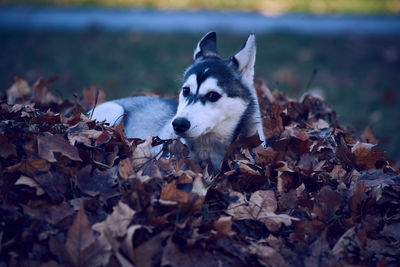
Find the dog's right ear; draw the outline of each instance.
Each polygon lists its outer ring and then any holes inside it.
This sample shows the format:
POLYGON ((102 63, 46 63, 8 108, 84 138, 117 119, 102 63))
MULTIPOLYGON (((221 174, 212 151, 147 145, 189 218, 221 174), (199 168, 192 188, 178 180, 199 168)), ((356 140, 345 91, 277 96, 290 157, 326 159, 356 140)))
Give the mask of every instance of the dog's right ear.
POLYGON ((230 58, 231 64, 237 68, 237 70, 241 76, 242 81, 246 83, 251 86, 253 85, 254 73, 254 67, 256 56, 256 44, 255 35, 251 34, 248 38, 242 49, 238 52, 234 56, 230 58))
POLYGON ((210 57, 219 57, 216 46, 216 33, 214 32, 209 32, 200 40, 195 50, 193 55, 193 59, 194 61, 201 58, 210 57))

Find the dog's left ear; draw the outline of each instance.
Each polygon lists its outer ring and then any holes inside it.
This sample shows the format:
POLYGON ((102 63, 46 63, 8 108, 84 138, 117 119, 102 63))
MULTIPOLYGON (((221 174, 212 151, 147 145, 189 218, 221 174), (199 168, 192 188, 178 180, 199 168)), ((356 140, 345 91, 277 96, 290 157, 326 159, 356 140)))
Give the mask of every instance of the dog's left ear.
POLYGON ((237 66, 237 69, 241 76, 243 81, 247 83, 252 85, 253 84, 254 74, 254 67, 256 55, 256 43, 255 34, 250 34, 244 46, 235 56, 231 57, 232 64, 237 66))
POLYGON ((216 46, 216 33, 214 32, 209 32, 200 40, 194 52, 193 56, 193 60, 196 60, 201 58, 210 57, 219 57, 216 46))

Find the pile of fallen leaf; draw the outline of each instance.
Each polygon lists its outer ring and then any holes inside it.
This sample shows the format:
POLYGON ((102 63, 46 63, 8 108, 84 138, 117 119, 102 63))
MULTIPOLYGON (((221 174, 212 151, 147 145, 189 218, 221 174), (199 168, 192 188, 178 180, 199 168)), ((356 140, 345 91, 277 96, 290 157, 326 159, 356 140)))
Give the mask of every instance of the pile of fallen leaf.
POLYGON ((256 82, 268 145, 265 149, 257 136, 249 137, 239 136, 235 142, 226 148, 226 156, 218 172, 200 166, 186 158, 187 150, 178 140, 143 139, 126 139, 122 125, 118 126, 95 122, 84 112, 105 98, 92 87, 83 93, 83 99, 71 102, 58 99, 50 90, 53 79, 46 80, 40 79, 31 87, 22 79, 18 78, 2 99, 0 113, 0 266, 313 266, 398 266, 400 259, 400 176, 393 163, 376 146, 377 141, 369 127, 360 138, 338 125, 334 111, 320 98, 306 93, 300 100, 292 100, 278 91, 270 92, 261 81, 256 82), (156 155, 151 153, 153 145, 162 147, 156 155))

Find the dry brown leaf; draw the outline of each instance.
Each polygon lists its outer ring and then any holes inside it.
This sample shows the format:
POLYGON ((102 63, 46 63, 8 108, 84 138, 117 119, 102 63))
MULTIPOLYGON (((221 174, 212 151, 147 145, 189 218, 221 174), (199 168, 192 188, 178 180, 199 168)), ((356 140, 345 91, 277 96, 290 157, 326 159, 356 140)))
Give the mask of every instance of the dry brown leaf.
POLYGON ((237 257, 239 256, 240 252, 236 250, 237 254, 233 254, 231 253, 227 254, 224 250, 228 250, 230 249, 229 245, 233 248, 234 244, 226 244, 223 249, 219 249, 219 254, 196 247, 182 247, 178 244, 174 243, 172 238, 169 238, 163 251, 162 256, 161 262, 160 266, 169 266, 173 267, 186 266, 243 266, 243 262, 238 261, 237 257))
POLYGON ((39 196, 45 194, 45 192, 41 186, 34 180, 31 178, 24 175, 21 175, 19 179, 17 180, 15 184, 17 185, 21 184, 26 185, 30 187, 32 187, 36 189, 36 195, 39 196))
POLYGON ((194 211, 198 211, 201 210, 201 206, 203 203, 208 190, 203 183, 201 174, 197 174, 190 171, 180 171, 178 180, 175 180, 165 185, 161 189, 161 193, 160 200, 165 201, 178 203, 179 206, 184 206, 190 208, 194 211))
POLYGON ((152 138, 153 137, 149 136, 144 143, 138 144, 134 150, 131 157, 131 165, 133 169, 136 173, 136 177, 142 181, 142 182, 146 182, 154 178, 162 178, 163 176, 160 170, 155 161, 155 157, 152 153, 152 138))
POLYGON ((113 212, 109 215, 107 217, 105 221, 92 225, 92 229, 97 231, 101 233, 108 238, 110 236, 114 238, 120 238, 125 236, 127 232, 129 226, 136 212, 127 205, 120 201, 114 208, 113 212))
POLYGON ((161 259, 161 255, 164 249, 164 243, 170 234, 169 232, 163 231, 138 246, 131 251, 125 252, 130 256, 131 260, 135 263, 135 266, 141 266, 146 267, 159 266, 161 259))
POLYGON ((43 205, 34 206, 34 207, 25 206, 23 207, 25 212, 26 213, 31 215, 38 219, 47 221, 51 224, 56 225, 62 221, 66 218, 72 216, 75 212, 71 206, 66 202, 62 202, 62 203, 54 205, 50 205, 47 203, 43 203, 43 205))
MULTIPOLYGON (((4 231, 0 231, 1 250, 5 256, 0 261, 0 265, 11 266, 23 265, 30 266, 46 265, 145 266, 213 265, 230 266, 284 266, 288 262, 308 265, 345 266, 350 264, 395 265, 398 248, 392 239, 398 237, 399 176, 396 166, 373 146, 375 135, 368 129, 364 132, 362 142, 350 131, 337 124, 334 111, 323 100, 307 94, 299 101, 289 98, 279 91, 271 92, 260 83, 257 90, 268 148, 261 147, 258 135, 247 137, 240 135, 227 149, 227 155, 220 166, 221 172, 212 174, 209 170, 187 159, 187 147, 177 141, 151 139, 143 140, 126 138, 123 124, 110 127, 103 123, 90 121, 77 99, 70 118, 63 115, 73 105, 66 100, 60 105, 53 102, 49 89, 51 82, 41 79, 35 86, 37 99, 41 104, 30 103, 31 94, 23 92, 29 84, 21 82, 20 95, 10 100, 22 103, 11 106, 4 103, 0 105, 0 219, 4 231), (73 216, 83 199, 88 218, 82 206, 75 220, 73 216), (162 143, 169 153, 155 154, 162 143)), ((84 91, 83 101, 92 108, 96 92, 94 87, 84 91)))
POLYGON ((81 132, 78 134, 68 134, 68 138, 70 142, 71 145, 75 145, 77 143, 81 143, 89 147, 92 146, 92 140, 98 140, 96 139, 104 133, 102 131, 98 131, 93 129, 89 129, 81 132))
POLYGON ((60 99, 51 93, 50 88, 51 84, 55 82, 58 78, 49 78, 46 82, 41 76, 35 83, 32 87, 33 89, 34 94, 33 101, 39 103, 43 104, 56 103, 61 103, 61 99, 60 99))
POLYGON ((202 180, 202 175, 198 174, 197 174, 194 179, 193 184, 192 193, 195 193, 202 197, 205 197, 207 193, 208 189, 204 184, 202 180))
POLYGON ((108 263, 111 252, 111 247, 107 241, 103 238, 101 236, 96 238, 92 232, 90 224, 84 211, 83 204, 81 207, 67 235, 67 240, 64 246, 56 241, 54 242, 52 252, 56 254, 62 263, 72 266, 94 266, 105 265, 108 263))
POLYGON ((293 188, 293 172, 288 171, 284 171, 284 172, 279 171, 278 174, 278 180, 277 189, 280 194, 282 194, 287 192, 291 189, 293 188))
POLYGON ((217 235, 221 237, 230 236, 234 235, 236 233, 232 230, 232 226, 233 222, 232 217, 228 216, 221 216, 218 220, 214 221, 214 228, 216 229, 217 233, 217 235))
POLYGON ((366 190, 365 183, 364 181, 360 181, 355 184, 355 188, 353 193, 349 200, 349 207, 351 212, 358 214, 361 212, 361 206, 364 200, 364 194, 366 190))
POLYGON ((130 158, 126 158, 126 159, 120 161, 119 165, 118 163, 118 168, 119 174, 124 180, 131 178, 136 177, 136 174, 133 168, 131 159, 130 158))
POLYGON ((33 159, 25 160, 15 165, 11 166, 7 168, 7 171, 12 173, 13 172, 18 171, 25 174, 30 177, 34 177, 38 171, 42 172, 46 172, 50 169, 50 165, 45 159, 39 158, 37 159, 33 159))
POLYGON ((188 203, 189 201, 190 195, 184 191, 176 188, 176 186, 174 183, 171 183, 167 184, 162 187, 160 199, 166 201, 173 201, 179 203, 188 203))
POLYGON ((279 155, 273 148, 269 147, 265 148, 263 146, 259 146, 253 150, 256 154, 255 162, 259 164, 262 163, 268 164, 279 160, 279 155))
POLYGON ((134 254, 133 254, 135 250, 135 236, 138 232, 143 231, 150 234, 153 232, 150 226, 135 224, 130 226, 129 227, 123 242, 120 245, 123 251, 133 259, 135 258, 134 254))
POLYGON ((284 130, 282 116, 281 118, 281 114, 285 108, 280 106, 276 104, 271 104, 270 108, 270 112, 267 113, 263 119, 263 129, 265 136, 266 139, 270 139, 270 138, 279 136, 282 132, 284 130))
POLYGON ((256 244, 252 244, 250 247, 250 251, 254 254, 258 256, 258 262, 263 266, 269 266, 267 267, 275 266, 279 266, 283 267, 285 266, 289 266, 285 261, 283 257, 273 248, 268 246, 256 244))
POLYGON ((314 212, 320 217, 320 218, 325 220, 330 218, 335 215, 335 213, 341 206, 342 200, 342 196, 341 198, 340 194, 333 190, 328 186, 323 186, 325 187, 322 187, 319 193, 315 198, 314 212))
POLYGON ((239 199, 237 201, 230 203, 226 211, 230 215, 236 220, 241 220, 245 219, 258 220, 263 222, 267 227, 270 231, 277 231, 281 227, 282 223, 286 225, 290 225, 292 220, 296 220, 298 219, 285 214, 275 214, 277 207, 277 201, 275 197, 275 193, 273 191, 265 190, 260 190, 253 193, 248 202, 242 193, 234 192, 231 193, 231 197, 236 197, 239 199))
POLYGON ((378 144, 378 142, 373 132, 371 125, 368 125, 368 126, 365 130, 361 136, 361 141, 365 143, 374 144, 374 145, 378 144))
POLYGON ((146 138, 145 142, 138 145, 137 146, 133 152, 132 157, 132 165, 134 169, 138 169, 148 162, 148 161, 152 159, 151 153, 152 143, 152 137, 150 136, 146 138))
POLYGON ((90 129, 86 122, 79 122, 73 126, 68 129, 68 139, 71 145, 75 145, 75 143, 81 143, 85 145, 86 146, 91 147, 94 140, 97 140, 99 136, 103 134, 103 132, 98 130, 90 129))
POLYGON ((274 103, 275 101, 275 99, 270 90, 263 81, 264 80, 256 79, 255 78, 254 84, 256 88, 257 92, 257 93, 259 96, 258 98, 261 103, 262 98, 263 99, 267 99, 268 101, 268 103, 274 103))
POLYGON ((41 158, 45 159, 50 162, 55 162, 57 161, 54 155, 55 152, 67 157, 72 160, 78 161, 82 161, 79 155, 77 148, 73 146, 61 135, 57 134, 58 135, 40 136, 37 137, 38 147, 38 153, 41 158))
POLYGON ((322 119, 319 119, 311 122, 311 127, 315 130, 320 130, 325 129, 330 127, 329 123, 322 119))
POLYGON ((340 165, 335 165, 331 172, 330 173, 331 178, 334 180, 335 180, 340 183, 341 182, 347 182, 343 180, 347 174, 347 171, 343 169, 344 168, 340 165))
POLYGON ((9 141, 7 137, 0 133, 0 157, 7 158, 12 155, 16 156, 17 154, 16 148, 14 144, 9 141))
POLYGON ((351 150, 351 151, 355 156, 360 164, 361 164, 365 165, 366 169, 370 169, 374 168, 374 165, 377 160, 385 157, 383 152, 379 151, 376 147, 376 146, 372 144, 358 142, 360 143, 355 144, 351 150))
POLYGON ((281 138, 295 138, 300 140, 301 141, 308 141, 308 137, 309 138, 306 132, 299 128, 291 126, 286 126, 282 134, 281 133, 281 138))
POLYGON ((108 131, 103 131, 97 138, 95 142, 95 146, 99 146, 107 143, 111 140, 111 133, 110 135, 108 131))
POLYGON ((250 161, 246 160, 239 160, 235 162, 239 165, 239 168, 240 172, 244 174, 249 175, 259 176, 260 174, 260 172, 256 169, 252 168, 253 165, 250 161))
POLYGON ((83 94, 82 104, 84 108, 91 109, 93 108, 96 101, 96 94, 97 96, 97 105, 101 104, 105 99, 105 94, 104 90, 97 90, 96 86, 94 85, 90 86, 90 89, 83 88, 82 94, 83 94))
POLYGON ((16 76, 14 79, 15 80, 13 84, 7 91, 7 102, 10 106, 15 104, 17 100, 19 100, 23 102, 31 98, 32 94, 32 89, 25 80, 22 79, 16 76))
POLYGON ((257 211, 256 217, 263 216, 262 214, 268 214, 276 211, 277 207, 277 202, 274 191, 268 190, 260 190, 253 193, 250 198, 250 204, 254 210, 255 211, 257 211), (259 209, 259 211, 256 210, 259 209))
POLYGON ((76 175, 77 186, 79 187, 81 191, 90 196, 96 196, 100 194, 103 197, 108 198, 119 195, 117 191, 113 189, 117 183, 117 168, 112 168, 104 170, 103 171, 97 168, 93 168, 93 167, 90 163, 79 170, 76 175))

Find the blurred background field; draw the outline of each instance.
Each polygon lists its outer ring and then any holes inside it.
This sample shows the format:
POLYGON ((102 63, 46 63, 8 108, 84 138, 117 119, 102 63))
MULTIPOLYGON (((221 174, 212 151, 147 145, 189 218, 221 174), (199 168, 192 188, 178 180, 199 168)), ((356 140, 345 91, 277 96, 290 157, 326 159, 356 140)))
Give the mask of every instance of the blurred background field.
MULTIPOLYGON (((108 99, 128 96, 136 92, 146 91, 174 97, 180 88, 182 73, 191 62, 193 50, 199 39, 204 33, 171 32, 167 33, 151 33, 140 31, 107 31, 94 27, 79 31, 53 30, 20 30, 0 29, 0 87, 2 94, 12 84, 14 75, 25 79, 31 84, 40 76, 47 78, 53 76, 61 78, 53 85, 53 91, 62 98, 69 98, 75 93, 81 94, 82 88, 96 84, 98 88, 105 90, 108 99)), ((331 36, 282 32, 257 34, 257 48, 256 77, 264 80, 271 90, 277 89, 283 91, 293 98, 301 96, 305 92, 308 81, 314 69, 319 70, 309 89, 319 89, 337 112, 340 123, 352 127, 360 133, 371 124, 380 142, 380 147, 388 152, 391 157, 400 159, 400 38, 398 34, 379 36, 364 36, 348 34, 331 36)), ((122 0, 117 1, 105 0, 19 0, 15 1, 1 0, 2 4, 33 4, 40 9, 42 5, 75 6, 151 7, 172 9, 179 8, 200 9, 208 8, 249 10, 272 14, 288 12, 374 14, 381 13, 396 15, 400 9, 400 1, 391 0, 379 1, 360 0, 344 1, 305 1, 301 0, 269 1, 180 1, 152 0, 144 1, 122 0)), ((242 45, 247 35, 218 32, 218 47, 221 55, 227 57, 235 53, 242 45)))
POLYGON ((274 14, 288 12, 336 13, 362 13, 366 14, 373 13, 395 13, 400 11, 400 2, 397 0, 278 0, 187 0, 2 0, 0 3, 7 4, 23 4, 46 5, 79 6, 95 6, 118 7, 131 7, 173 9, 226 9, 259 11, 268 14, 274 14))

